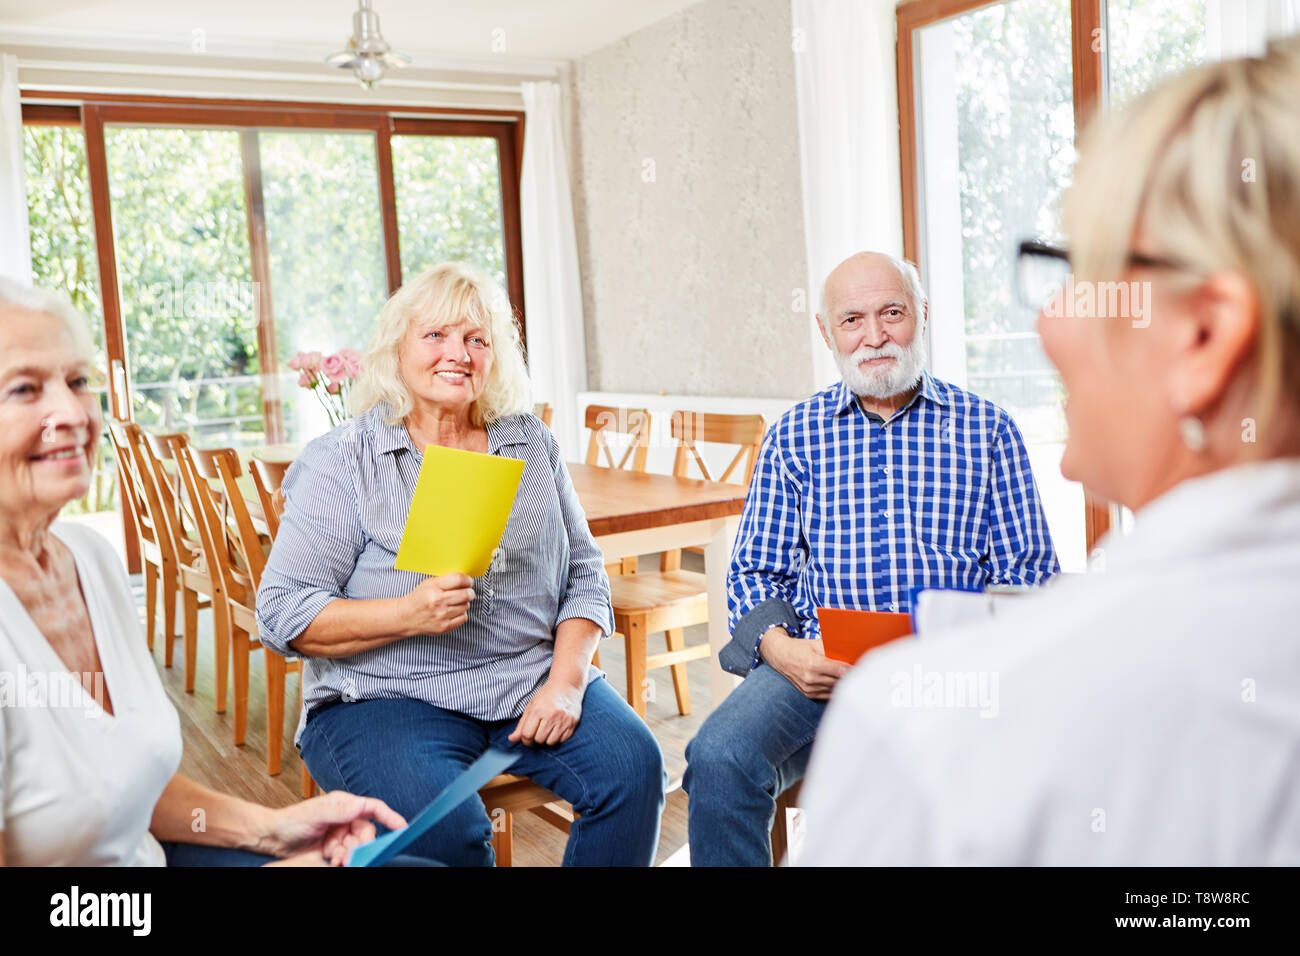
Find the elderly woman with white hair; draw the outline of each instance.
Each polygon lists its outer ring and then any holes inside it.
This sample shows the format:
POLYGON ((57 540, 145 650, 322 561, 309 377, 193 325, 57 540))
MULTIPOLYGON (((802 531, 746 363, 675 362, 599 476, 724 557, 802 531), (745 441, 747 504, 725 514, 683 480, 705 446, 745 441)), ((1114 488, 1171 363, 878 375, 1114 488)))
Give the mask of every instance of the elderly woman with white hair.
MULTIPOLYGON (((565 865, 650 865, 656 849, 665 785, 662 756, 651 732, 591 663, 598 639, 613 632, 608 579, 555 438, 532 414, 520 337, 508 303, 484 276, 459 264, 441 264, 405 284, 386 304, 353 399, 354 418, 309 444, 284 477, 285 513, 257 595, 261 641, 273 650, 305 658, 305 714, 296 739, 316 781, 380 797, 400 812, 415 814, 490 746, 517 752, 513 773, 525 774, 571 803, 577 813, 564 858, 565 865), (522 459, 522 477, 500 546, 486 575, 476 581, 461 573, 428 577, 393 567, 427 445, 522 459)), ((414 844, 414 852, 453 865, 492 865, 492 822, 475 796, 414 844)), ((443 504, 450 515, 461 506, 452 493, 443 504)))
POLYGON ((1300 330, 1300 45, 1294 40, 1259 57, 1214 63, 1176 77, 1089 131, 1063 211, 1071 252, 1026 244, 1021 263, 1055 268, 1057 291, 1038 318, 1042 340, 1069 393, 1063 473, 1136 512, 1136 530, 1103 539, 1104 568, 1020 599, 996 620, 873 651, 837 688, 813 757, 803 802, 808 819, 804 864, 1297 865, 1300 857, 1300 330), (997 695, 991 702, 930 695, 955 679, 980 681, 997 695), (1127 283, 1116 314, 1097 314, 1104 283, 1127 283))
POLYGON ((63 506, 88 492, 102 426, 98 398, 91 388, 93 346, 83 316, 54 294, 0 279, 0 865, 257 865, 285 858, 293 864, 342 864, 349 848, 375 836, 374 821, 391 828, 405 821, 380 801, 336 792, 277 811, 213 791, 176 772, 183 752, 180 725, 145 644, 125 569, 108 542, 84 526, 55 520, 63 506))

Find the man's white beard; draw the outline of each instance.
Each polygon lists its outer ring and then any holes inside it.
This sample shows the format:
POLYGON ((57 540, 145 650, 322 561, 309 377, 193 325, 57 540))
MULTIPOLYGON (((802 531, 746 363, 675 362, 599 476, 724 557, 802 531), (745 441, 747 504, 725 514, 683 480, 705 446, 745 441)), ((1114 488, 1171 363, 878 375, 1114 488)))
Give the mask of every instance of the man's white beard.
POLYGON ((910 390, 918 383, 925 366, 924 338, 918 333, 906 349, 891 341, 878 349, 862 346, 848 357, 834 349, 836 363, 846 384, 855 395, 881 399, 887 399, 910 390), (886 357, 895 358, 895 362, 875 370, 864 369, 859 364, 867 360, 886 357))

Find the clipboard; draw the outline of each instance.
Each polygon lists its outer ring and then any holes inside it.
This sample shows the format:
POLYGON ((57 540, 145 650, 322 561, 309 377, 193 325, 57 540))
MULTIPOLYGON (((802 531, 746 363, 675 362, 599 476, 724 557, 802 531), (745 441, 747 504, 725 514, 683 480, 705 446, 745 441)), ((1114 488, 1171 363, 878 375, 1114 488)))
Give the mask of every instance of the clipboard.
POLYGON ((483 754, 449 785, 416 817, 404 828, 386 833, 369 842, 353 848, 348 855, 346 867, 369 867, 380 866, 399 853, 422 835, 431 827, 491 780, 517 762, 519 755, 493 748, 483 754))
POLYGON ((878 646, 914 634, 911 614, 845 609, 820 608, 816 609, 826 657, 854 665, 868 651, 878 646))

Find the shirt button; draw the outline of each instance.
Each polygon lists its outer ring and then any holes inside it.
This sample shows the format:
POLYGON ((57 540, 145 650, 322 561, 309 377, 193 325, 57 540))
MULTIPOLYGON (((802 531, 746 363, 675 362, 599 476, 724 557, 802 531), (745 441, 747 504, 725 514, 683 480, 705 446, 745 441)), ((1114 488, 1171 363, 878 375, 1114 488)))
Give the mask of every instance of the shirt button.
POLYGON ((887 510, 882 513, 884 517, 888 518, 892 514, 887 510))
POLYGON ((890 470, 889 466, 882 466, 882 470, 884 474, 889 474, 890 470))
POLYGON ((897 610, 897 605, 896 603, 892 603, 889 605, 891 612, 896 612, 897 610))

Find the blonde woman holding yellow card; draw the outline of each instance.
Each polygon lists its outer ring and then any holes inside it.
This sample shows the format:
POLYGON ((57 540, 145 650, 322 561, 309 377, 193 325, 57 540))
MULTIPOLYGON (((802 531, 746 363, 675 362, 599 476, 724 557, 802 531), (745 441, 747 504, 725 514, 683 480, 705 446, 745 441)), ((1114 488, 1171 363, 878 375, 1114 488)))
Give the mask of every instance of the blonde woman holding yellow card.
MULTIPOLYGON (((303 656, 306 711, 296 737, 311 774, 322 786, 380 797, 400 813, 413 816, 490 745, 519 753, 512 772, 525 774, 573 804, 577 814, 564 859, 565 865, 649 865, 657 845, 665 782, 662 755, 647 727, 590 663, 599 638, 613 632, 608 580, 557 443, 532 410, 519 333, 506 299, 484 276, 459 264, 442 264, 405 284, 387 303, 352 400, 354 418, 307 445, 284 479, 286 511, 258 593, 258 615, 263 643, 277 652, 303 656), (523 460, 522 476, 496 556, 477 580, 459 572, 430 577, 394 567, 427 445, 523 460)), ((491 822, 476 796, 413 846, 411 852, 453 865, 492 865, 491 822)), ((465 492, 444 483, 446 523, 427 527, 429 537, 464 523, 465 492)))

